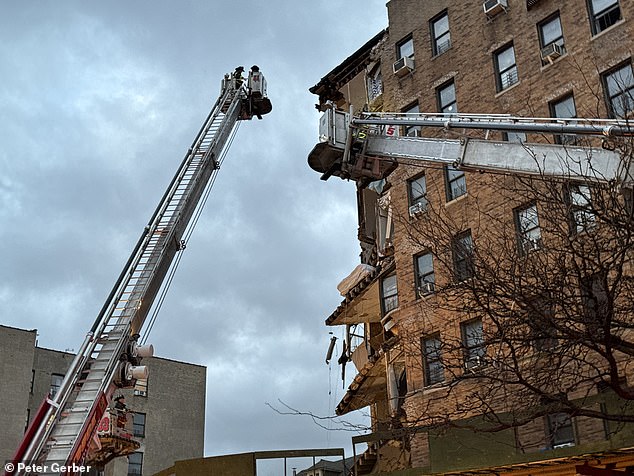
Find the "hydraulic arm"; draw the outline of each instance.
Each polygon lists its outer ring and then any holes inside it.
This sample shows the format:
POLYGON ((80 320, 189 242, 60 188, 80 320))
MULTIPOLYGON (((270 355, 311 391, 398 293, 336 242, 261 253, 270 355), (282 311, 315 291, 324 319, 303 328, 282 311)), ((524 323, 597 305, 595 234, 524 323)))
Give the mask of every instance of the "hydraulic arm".
POLYGON ((552 134, 560 135, 618 137, 634 135, 630 124, 613 120, 551 119, 522 118, 503 115, 450 115, 366 113, 353 117, 342 111, 330 109, 322 117, 320 123, 320 141, 309 155, 309 165, 326 179, 332 175, 366 182, 383 178, 395 168, 398 162, 421 162, 431 165, 450 165, 467 170, 555 177, 574 180, 595 181, 616 181, 625 187, 632 187, 634 169, 616 151, 603 148, 580 147, 571 142, 567 144, 520 143, 470 139, 444 139, 420 137, 418 133, 399 136, 399 130, 429 127, 453 129, 552 134))

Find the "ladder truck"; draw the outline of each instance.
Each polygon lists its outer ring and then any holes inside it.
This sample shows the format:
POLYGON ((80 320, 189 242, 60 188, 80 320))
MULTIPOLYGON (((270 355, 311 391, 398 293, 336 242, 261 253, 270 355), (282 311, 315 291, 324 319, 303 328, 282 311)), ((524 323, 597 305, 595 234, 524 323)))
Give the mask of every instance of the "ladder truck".
POLYGON ((193 225, 192 217, 199 212, 233 138, 238 122, 269 113, 272 107, 266 92, 266 82, 258 67, 253 65, 246 79, 242 78, 241 69, 223 77, 220 94, 155 210, 68 370, 55 397, 46 397, 35 414, 11 463, 5 467, 5 476, 34 474, 47 475, 58 474, 72 475, 84 472, 82 465, 102 465, 114 458, 134 452, 140 445, 127 433, 115 434, 101 427, 102 439, 97 436, 98 426, 117 389, 134 387, 136 380, 147 377, 147 368, 141 364, 142 358, 152 355, 153 346, 141 345, 140 336, 146 318, 159 291, 163 289, 165 279, 178 261, 174 259, 185 247, 185 239, 193 225))
POLYGON ((450 165, 462 170, 495 173, 541 176, 576 181, 617 183, 625 193, 631 193, 634 183, 634 166, 610 145, 610 138, 634 136, 634 124, 621 120, 596 119, 524 118, 505 115, 467 114, 435 114, 361 113, 357 115, 333 108, 327 109, 320 119, 320 141, 309 154, 308 161, 310 167, 321 174, 322 181, 334 176, 356 181, 362 185, 387 177, 399 163, 438 165, 450 165), (427 128, 488 131, 500 131, 508 133, 525 133, 603 137, 602 147, 583 147, 572 144, 556 144, 498 141, 467 138, 453 139, 400 135, 399 129, 427 128))

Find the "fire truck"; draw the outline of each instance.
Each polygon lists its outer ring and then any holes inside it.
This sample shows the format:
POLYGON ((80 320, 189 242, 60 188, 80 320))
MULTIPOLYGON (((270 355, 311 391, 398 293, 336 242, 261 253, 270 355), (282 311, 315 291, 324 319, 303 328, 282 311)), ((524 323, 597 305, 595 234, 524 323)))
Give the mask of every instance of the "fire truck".
POLYGON ((82 472, 82 465, 102 466, 114 458, 132 453, 140 447, 134 437, 125 411, 111 408, 112 399, 121 388, 133 388, 138 380, 147 378, 148 370, 141 360, 153 354, 152 345, 142 345, 141 333, 146 331, 144 324, 158 294, 165 290, 166 277, 171 276, 193 226, 211 186, 234 136, 238 122, 261 117, 272 110, 264 77, 257 66, 253 66, 246 77, 242 76, 244 68, 240 67, 223 78, 219 97, 187 152, 137 243, 92 326, 88 332, 54 397, 46 396, 35 414, 12 460, 5 468, 5 476, 35 474, 76 474, 82 472))

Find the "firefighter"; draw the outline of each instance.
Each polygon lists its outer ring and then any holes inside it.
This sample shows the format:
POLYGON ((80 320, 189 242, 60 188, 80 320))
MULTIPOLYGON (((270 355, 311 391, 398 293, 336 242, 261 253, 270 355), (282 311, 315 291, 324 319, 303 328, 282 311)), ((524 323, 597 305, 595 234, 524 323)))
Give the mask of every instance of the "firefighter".
POLYGON ((127 421, 127 411, 128 413, 127 407, 125 403, 125 395, 120 395, 115 398, 115 403, 114 408, 116 412, 116 426, 121 429, 125 429, 127 421))
POLYGON ((124 395, 120 395, 115 398, 115 404, 114 408, 117 410, 125 412, 127 411, 127 408, 125 402, 125 397, 124 395))
POLYGON ((234 83, 236 89, 239 89, 242 85, 244 81, 244 77, 242 75, 244 71, 244 67, 242 66, 238 66, 235 70, 233 74, 234 83))

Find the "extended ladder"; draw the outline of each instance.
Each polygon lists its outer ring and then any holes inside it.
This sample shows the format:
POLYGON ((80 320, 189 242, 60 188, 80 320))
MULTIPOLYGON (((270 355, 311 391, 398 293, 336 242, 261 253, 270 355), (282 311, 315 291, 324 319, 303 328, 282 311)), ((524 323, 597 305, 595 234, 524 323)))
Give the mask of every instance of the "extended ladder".
MULTIPOLYGON (((257 91, 255 100, 251 97, 255 92, 226 75, 222 85, 222 91, 149 222, 67 373, 55 398, 44 403, 16 455, 15 462, 35 463, 47 469, 42 474, 60 474, 52 469, 59 465, 79 464, 84 460, 97 426, 118 382, 129 382, 136 378, 135 369, 126 359, 168 271, 176 254, 184 248, 182 238, 186 228, 207 187, 218 172, 221 158, 238 120, 270 112, 270 103, 265 96, 266 91, 257 91)), ((8 474, 24 475, 25 471, 16 471, 8 474)))

